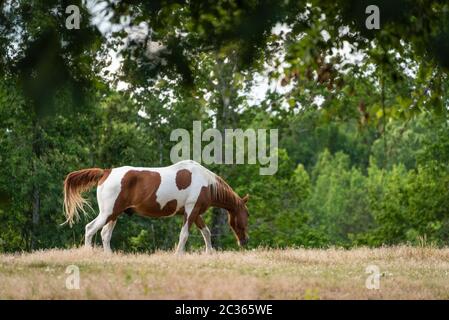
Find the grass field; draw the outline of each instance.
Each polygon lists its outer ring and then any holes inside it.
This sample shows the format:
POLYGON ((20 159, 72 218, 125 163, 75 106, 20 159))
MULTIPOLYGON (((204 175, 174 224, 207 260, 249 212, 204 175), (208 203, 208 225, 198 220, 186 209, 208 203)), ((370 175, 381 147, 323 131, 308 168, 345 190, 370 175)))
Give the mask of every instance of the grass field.
POLYGON ((314 249, 260 250, 233 252, 222 252, 209 255, 201 253, 189 253, 179 258, 171 252, 158 252, 154 254, 105 254, 99 249, 50 250, 21 254, 0 254, 0 299, 7 299, 449 299, 449 249, 399 247, 374 249, 362 248, 349 250, 337 249, 314 249), (367 289, 365 282, 368 276, 366 269, 371 264, 380 269, 380 289, 367 289), (67 277, 74 277, 66 273, 68 265, 76 265, 79 269, 79 289, 66 289, 67 277))

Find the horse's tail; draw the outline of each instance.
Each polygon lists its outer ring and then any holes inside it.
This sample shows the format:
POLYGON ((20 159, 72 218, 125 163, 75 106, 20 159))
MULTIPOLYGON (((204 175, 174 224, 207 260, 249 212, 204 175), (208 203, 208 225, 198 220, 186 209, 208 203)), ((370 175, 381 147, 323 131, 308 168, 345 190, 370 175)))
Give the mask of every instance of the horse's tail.
POLYGON ((74 221, 79 219, 79 213, 80 211, 86 214, 86 212, 83 207, 86 205, 90 206, 87 200, 82 197, 81 193, 82 193, 90 189, 97 184, 104 174, 104 169, 93 168, 91 169, 85 169, 69 173, 64 182, 64 212, 67 219, 63 224, 67 223, 71 226, 73 225, 74 221))

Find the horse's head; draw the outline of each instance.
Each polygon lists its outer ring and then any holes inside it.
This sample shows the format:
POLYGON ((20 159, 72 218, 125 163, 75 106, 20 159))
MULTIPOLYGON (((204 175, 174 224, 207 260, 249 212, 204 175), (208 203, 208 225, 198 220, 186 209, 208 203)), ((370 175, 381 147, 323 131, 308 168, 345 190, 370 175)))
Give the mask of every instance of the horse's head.
POLYGON ((249 238, 248 235, 248 219, 249 215, 248 210, 246 204, 249 198, 249 195, 244 196, 246 197, 241 198, 241 204, 237 206, 233 211, 229 211, 229 223, 237 238, 239 246, 245 246, 247 243, 249 238))

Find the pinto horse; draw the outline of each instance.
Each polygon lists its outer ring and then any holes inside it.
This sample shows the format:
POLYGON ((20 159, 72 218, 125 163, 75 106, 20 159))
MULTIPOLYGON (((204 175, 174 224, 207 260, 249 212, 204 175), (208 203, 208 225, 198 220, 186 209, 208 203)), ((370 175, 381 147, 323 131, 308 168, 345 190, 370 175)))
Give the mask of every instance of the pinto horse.
POLYGON ((91 248, 93 235, 102 227, 101 234, 104 250, 110 252, 110 240, 118 217, 123 213, 134 214, 150 217, 169 217, 177 214, 185 216, 176 252, 183 254, 191 225, 195 223, 202 233, 206 247, 206 252, 212 252, 211 234, 201 215, 211 206, 222 208, 228 211, 229 223, 236 236, 239 245, 244 246, 248 240, 248 210, 246 204, 248 200, 248 194, 241 199, 224 180, 198 163, 191 160, 185 160, 167 167, 153 168, 132 167, 128 166, 111 169, 103 169, 95 168, 76 171, 67 175, 64 184, 64 209, 67 221, 71 226, 79 217, 79 212, 86 213, 82 207, 88 202, 82 197, 82 193, 97 185, 97 198, 99 209, 99 215, 85 227, 85 245, 91 248))

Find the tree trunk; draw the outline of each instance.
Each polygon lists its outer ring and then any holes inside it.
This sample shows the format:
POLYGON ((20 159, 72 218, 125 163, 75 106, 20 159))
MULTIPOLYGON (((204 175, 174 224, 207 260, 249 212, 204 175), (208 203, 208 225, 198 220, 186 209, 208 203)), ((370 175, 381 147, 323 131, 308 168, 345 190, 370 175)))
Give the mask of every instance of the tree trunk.
POLYGON ((42 137, 38 123, 35 120, 33 131, 33 136, 32 147, 33 155, 31 171, 31 175, 33 180, 33 184, 31 194, 31 224, 30 247, 31 250, 35 249, 37 244, 37 235, 40 217, 40 197, 39 186, 37 181, 36 176, 38 170, 37 166, 37 162, 40 158, 42 152, 41 148, 42 140, 41 142, 42 137))
MULTIPOLYGON (((218 82, 217 83, 216 89, 219 95, 219 101, 218 105, 219 107, 216 114, 216 126, 220 131, 222 135, 222 140, 224 143, 224 130, 232 126, 229 119, 233 119, 233 111, 231 107, 231 102, 233 95, 233 83, 232 78, 234 74, 234 68, 226 70, 227 67, 222 59, 218 59, 215 67, 215 71, 218 82)), ((214 248, 222 248, 222 238, 225 233, 227 226, 227 211, 221 208, 213 208, 212 213, 212 224, 211 231, 212 235, 211 240, 214 248)), ((226 178, 225 170, 219 170, 218 174, 225 178, 226 178)))
POLYGON ((211 231, 212 235, 211 238, 212 246, 215 248, 221 248, 222 246, 222 237, 225 232, 227 219, 227 214, 225 209, 219 208, 214 207, 212 211, 212 224, 211 231))
POLYGON ((33 192, 32 213, 32 231, 31 244, 31 248, 32 250, 36 248, 36 234, 38 229, 40 214, 40 199, 39 188, 35 185, 33 188, 33 192))

